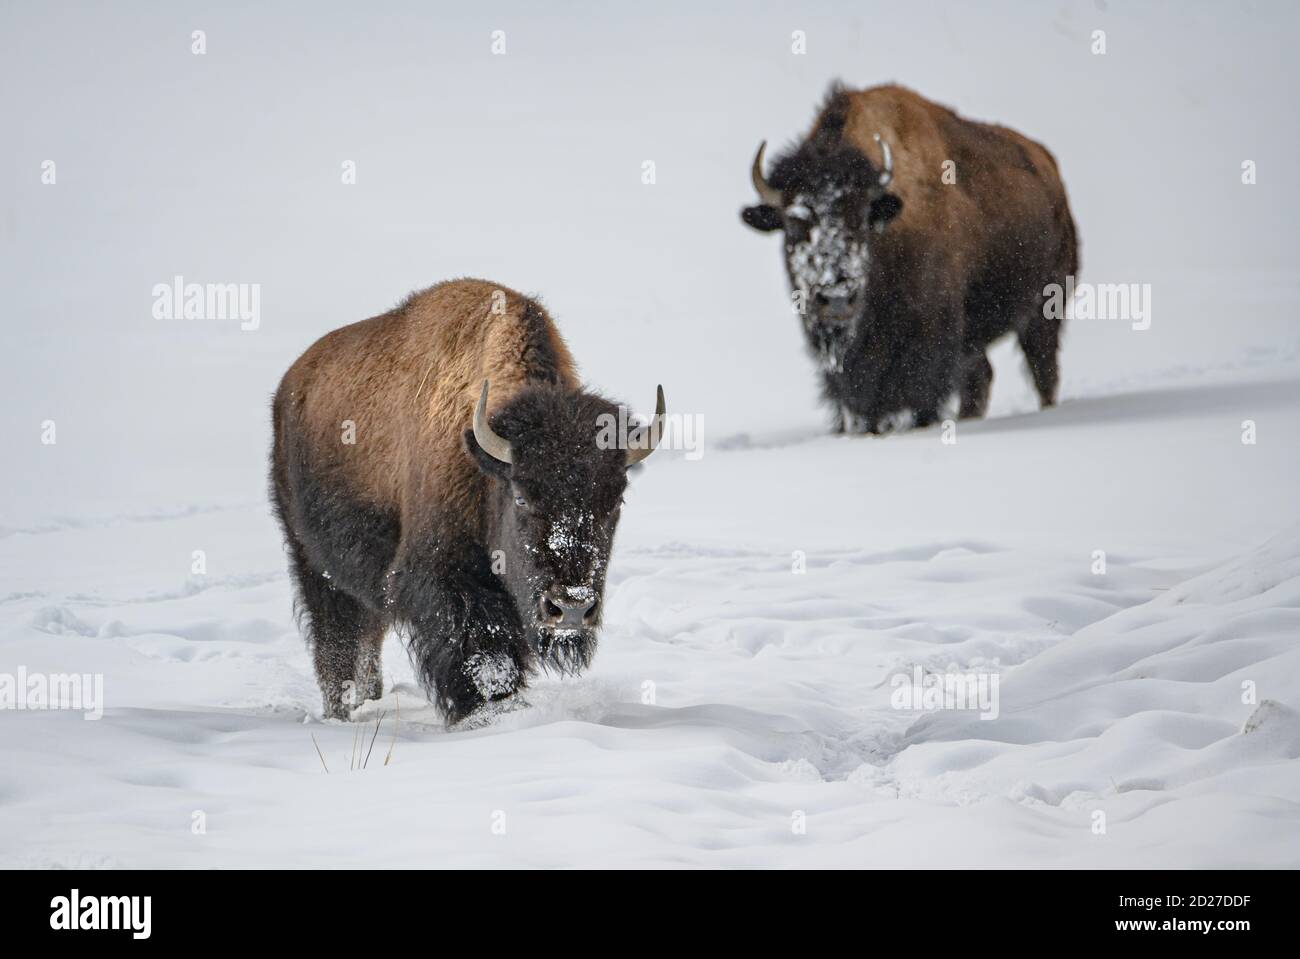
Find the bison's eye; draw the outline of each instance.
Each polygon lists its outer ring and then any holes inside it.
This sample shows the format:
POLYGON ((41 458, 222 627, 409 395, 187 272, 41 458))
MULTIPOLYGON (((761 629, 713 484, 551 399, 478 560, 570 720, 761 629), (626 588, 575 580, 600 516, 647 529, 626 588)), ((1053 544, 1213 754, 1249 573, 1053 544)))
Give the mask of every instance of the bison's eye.
POLYGON ((514 502, 517 507, 523 508, 527 506, 527 502, 525 498, 521 495, 516 495, 514 498, 514 502))

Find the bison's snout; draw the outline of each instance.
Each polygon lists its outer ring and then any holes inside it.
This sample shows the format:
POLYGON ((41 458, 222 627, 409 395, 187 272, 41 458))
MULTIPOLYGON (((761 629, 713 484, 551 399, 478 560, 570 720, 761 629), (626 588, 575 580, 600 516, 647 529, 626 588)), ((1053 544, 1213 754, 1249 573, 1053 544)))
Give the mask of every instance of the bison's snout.
POLYGON ((539 598, 538 613, 539 621, 545 625, 558 628, 575 628, 590 627, 597 622, 600 600, 589 587, 568 587, 566 588, 554 588, 546 592, 539 598))
POLYGON ((819 291, 815 293, 813 297, 820 319, 838 322, 846 322, 852 319, 858 309, 859 299, 856 294, 843 294, 823 292, 819 291))

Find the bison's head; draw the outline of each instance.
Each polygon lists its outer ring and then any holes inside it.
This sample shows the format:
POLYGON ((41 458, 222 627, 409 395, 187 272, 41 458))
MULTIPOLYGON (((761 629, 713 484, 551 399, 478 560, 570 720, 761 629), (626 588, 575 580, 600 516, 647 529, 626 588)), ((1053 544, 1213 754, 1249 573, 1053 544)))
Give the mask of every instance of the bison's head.
POLYGON ((764 144, 760 144, 750 172, 760 202, 741 211, 744 223, 761 232, 784 231, 786 264, 792 288, 803 296, 801 307, 810 328, 846 326, 859 315, 865 302, 871 258, 871 240, 901 211, 902 201, 887 189, 893 173, 889 146, 878 136, 883 161, 878 168, 858 148, 824 136, 814 138, 777 163, 770 180, 763 175, 764 144))
POLYGON ((472 425, 463 440, 481 470, 489 476, 487 544, 493 552, 493 570, 506 582, 542 666, 563 673, 580 671, 590 663, 601 618, 605 578, 629 469, 651 453, 663 429, 664 399, 660 389, 655 419, 650 426, 632 430, 623 442, 609 439, 618 433, 608 425, 619 422, 619 406, 593 394, 546 385, 528 386, 489 419, 486 411, 489 387, 485 380, 472 425))

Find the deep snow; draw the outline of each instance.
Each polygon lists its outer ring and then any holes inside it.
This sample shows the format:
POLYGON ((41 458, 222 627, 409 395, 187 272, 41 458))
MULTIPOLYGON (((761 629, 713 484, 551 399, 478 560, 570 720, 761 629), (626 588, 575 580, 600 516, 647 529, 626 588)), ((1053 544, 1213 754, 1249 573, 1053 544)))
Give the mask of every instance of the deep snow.
POLYGON ((301 16, 247 10, 88 8, 54 18, 35 5, 0 11, 3 89, 39 76, 41 92, 2 104, 15 149, 0 156, 7 206, 0 247, 8 305, 0 372, 6 469, 0 508, 0 671, 102 673, 105 715, 0 710, 0 865, 1269 865, 1300 866, 1300 294, 1294 272, 1300 202, 1285 170, 1300 145, 1289 102, 1297 84, 1292 7, 1263 4, 1228 24, 1198 4, 1135 8, 1009 4, 811 8, 794 23, 782 4, 741 16, 688 9, 548 18, 522 7, 451 16, 410 5, 357 30, 345 6, 301 16), (422 698, 396 637, 384 651, 389 693, 350 724, 322 723, 311 664, 294 627, 284 556, 263 495, 268 397, 281 370, 320 332, 384 309, 412 288, 466 272, 544 294, 593 385, 644 408, 663 381, 670 409, 704 417, 704 457, 660 451, 634 479, 609 575, 605 629, 592 671, 576 680, 537 679, 523 708, 482 729, 448 733, 422 698), (992 415, 945 444, 938 429, 880 438, 827 437, 772 242, 738 225, 753 147, 800 132, 832 75, 862 84, 896 78, 971 115, 1017 124, 1056 152, 1080 224, 1084 281, 1152 283, 1153 326, 1078 320, 1066 333, 1061 407, 1040 414, 1011 345, 996 348, 992 415), (149 289, 173 278, 262 284, 262 326, 152 319, 149 289), (896 680, 917 670, 997 679, 997 713, 895 709, 896 680), (368 768, 350 772, 351 754, 385 714, 368 768), (507 28, 511 53, 490 60, 488 35, 507 28), (1106 59, 1086 52, 1095 27, 1109 31, 1106 59), (338 185, 339 162, 358 159, 358 185, 338 185), (191 29, 209 31, 206 58, 188 53, 191 29), (1239 184, 1244 157, 1260 161, 1259 185, 1239 184), (794 28, 809 31, 808 57, 788 54, 794 28), (58 185, 40 185, 44 158, 58 160, 58 185), (657 161, 658 183, 640 183, 644 159, 657 161), (57 422, 57 444, 39 443, 44 420, 57 422))
POLYGON ((392 763, 349 772, 357 725, 320 722, 315 680, 289 615, 289 589, 274 529, 262 504, 12 534, 0 541, 9 592, 2 606, 5 659, 38 670, 103 672, 107 710, 98 722, 70 713, 11 712, 1 717, 3 863, 132 865, 1009 864, 1300 865, 1300 526, 1295 515, 1296 461, 1288 440, 1300 425, 1300 372, 1066 403, 1059 410, 963 426, 951 447, 933 430, 879 440, 812 436, 760 448, 711 451, 698 463, 667 455, 635 479, 610 574, 607 623, 593 670, 579 680, 537 680, 523 709, 480 731, 445 732, 417 689, 399 642, 391 636, 384 661, 391 692, 359 713, 364 741, 385 709, 376 752, 384 755, 400 708, 392 763), (891 679, 919 668, 999 676, 998 715, 895 710, 891 679), (195 543, 207 549, 207 576, 183 574, 195 543), (1238 422, 1254 414, 1264 440, 1243 447, 1238 422), (1107 550, 1106 574, 1093 574, 1093 549, 1107 550), (206 814, 206 835, 191 833, 193 811, 206 814))

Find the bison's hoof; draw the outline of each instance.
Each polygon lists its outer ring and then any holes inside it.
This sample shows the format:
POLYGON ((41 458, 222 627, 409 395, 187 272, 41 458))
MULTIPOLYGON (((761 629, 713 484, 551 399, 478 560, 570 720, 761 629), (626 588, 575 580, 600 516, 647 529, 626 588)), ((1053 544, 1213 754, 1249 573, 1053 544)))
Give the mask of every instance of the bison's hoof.
POLYGON ((501 716, 531 707, 523 696, 516 694, 503 698, 487 702, 474 710, 462 719, 448 724, 448 728, 458 731, 477 729, 490 725, 501 716))

